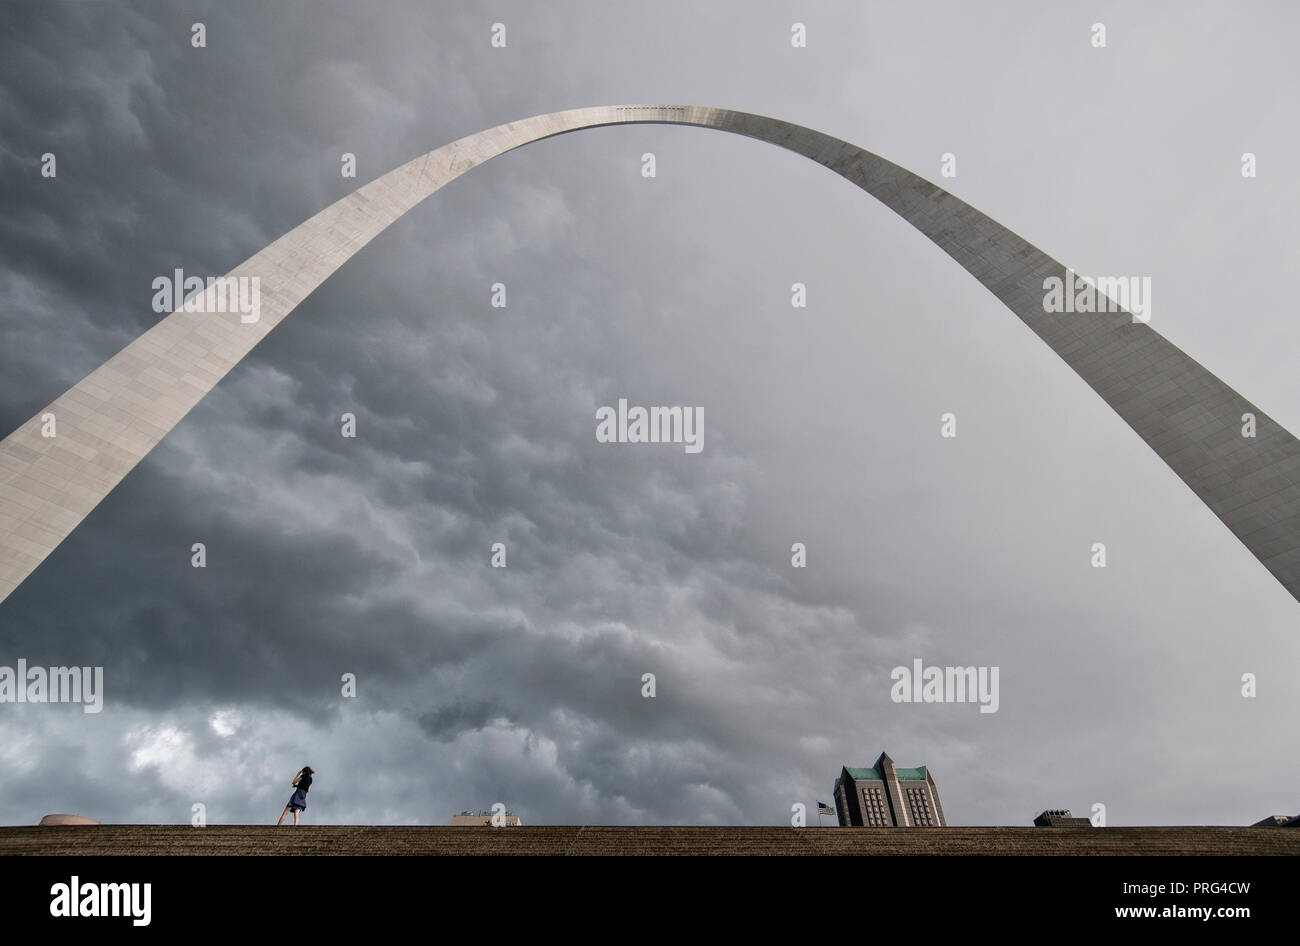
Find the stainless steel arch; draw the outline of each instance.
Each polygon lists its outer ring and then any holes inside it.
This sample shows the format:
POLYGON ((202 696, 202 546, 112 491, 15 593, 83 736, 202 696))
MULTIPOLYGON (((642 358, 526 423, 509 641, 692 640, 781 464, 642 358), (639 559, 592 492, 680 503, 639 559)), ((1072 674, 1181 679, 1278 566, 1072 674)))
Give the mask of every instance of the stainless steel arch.
POLYGON ((233 270, 229 276, 261 278, 260 320, 245 324, 238 314, 174 311, 0 443, 0 601, 9 595, 205 394, 314 289, 386 227, 452 179, 499 154, 544 138, 591 127, 631 123, 694 125, 737 133, 781 146, 823 164, 880 200, 931 239, 1011 309, 1144 439, 1293 595, 1300 600, 1300 445, 1296 438, 1146 324, 1133 322, 1128 313, 1053 314, 1043 311, 1044 279, 1066 274, 1066 268, 1011 231, 940 188, 887 160, 841 140, 791 123, 753 114, 709 107, 636 105, 568 110, 501 125, 443 146, 378 178, 320 212, 233 270), (1240 436, 1244 413, 1256 415, 1257 437, 1240 436), (42 437, 42 415, 55 414, 57 436, 42 437))

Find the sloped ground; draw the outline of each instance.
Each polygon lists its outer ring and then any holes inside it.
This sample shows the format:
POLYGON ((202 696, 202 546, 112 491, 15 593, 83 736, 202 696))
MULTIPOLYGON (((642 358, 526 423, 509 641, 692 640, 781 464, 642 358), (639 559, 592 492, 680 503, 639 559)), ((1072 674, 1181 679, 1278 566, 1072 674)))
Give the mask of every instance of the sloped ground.
POLYGON ((616 855, 855 855, 1300 855, 1300 829, 1235 827, 1148 827, 1089 829, 1085 828, 957 827, 938 829, 703 827, 530 826, 513 828, 378 826, 275 826, 223 825, 200 828, 165 825, 104 825, 84 827, 0 827, 0 855, 616 855))

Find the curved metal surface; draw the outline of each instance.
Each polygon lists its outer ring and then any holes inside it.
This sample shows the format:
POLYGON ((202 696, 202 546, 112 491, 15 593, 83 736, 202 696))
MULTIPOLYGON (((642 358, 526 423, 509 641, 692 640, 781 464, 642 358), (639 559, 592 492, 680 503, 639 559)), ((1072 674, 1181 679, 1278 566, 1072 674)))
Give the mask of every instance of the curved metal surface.
POLYGON ((740 134, 786 148, 826 166, 883 202, 933 241, 1001 300, 1104 399, 1174 470, 1282 584, 1300 601, 1300 441, 1167 340, 1125 312, 1080 314, 1044 312, 1044 280, 1068 269, 1008 229, 944 190, 883 158, 829 135, 765 116, 709 107, 633 105, 568 110, 501 125, 445 145, 378 178, 320 212, 237 267, 228 276, 260 278, 261 318, 248 324, 236 313, 174 311, 0 442, 0 601, 7 597, 202 397, 311 292, 386 227, 451 180, 497 155, 544 138, 592 127, 638 123, 693 125, 740 134), (1242 414, 1257 417, 1257 437, 1241 437, 1242 414), (57 436, 42 437, 42 416, 50 412, 57 418, 57 436))

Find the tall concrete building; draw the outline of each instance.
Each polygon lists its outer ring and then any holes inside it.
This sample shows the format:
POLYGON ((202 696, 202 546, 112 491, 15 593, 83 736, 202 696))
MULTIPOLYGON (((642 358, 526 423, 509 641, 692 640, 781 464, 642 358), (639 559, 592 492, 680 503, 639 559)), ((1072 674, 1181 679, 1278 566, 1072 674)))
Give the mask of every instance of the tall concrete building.
POLYGON ((940 827, 946 824, 936 785, 926 766, 911 768, 898 768, 887 754, 882 752, 873 766, 866 768, 844 767, 835 783, 834 796, 840 826, 893 827, 940 827))

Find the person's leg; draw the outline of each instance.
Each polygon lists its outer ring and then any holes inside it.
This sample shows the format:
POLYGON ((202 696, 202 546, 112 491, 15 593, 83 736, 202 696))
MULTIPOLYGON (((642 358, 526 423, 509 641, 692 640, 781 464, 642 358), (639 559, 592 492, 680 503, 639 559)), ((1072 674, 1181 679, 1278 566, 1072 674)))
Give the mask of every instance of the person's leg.
POLYGON ((277 826, 282 825, 285 818, 289 813, 289 808, 286 806, 282 814, 277 822, 277 826))
POLYGON ((293 814, 294 822, 294 826, 299 826, 300 809, 294 809, 293 814))

